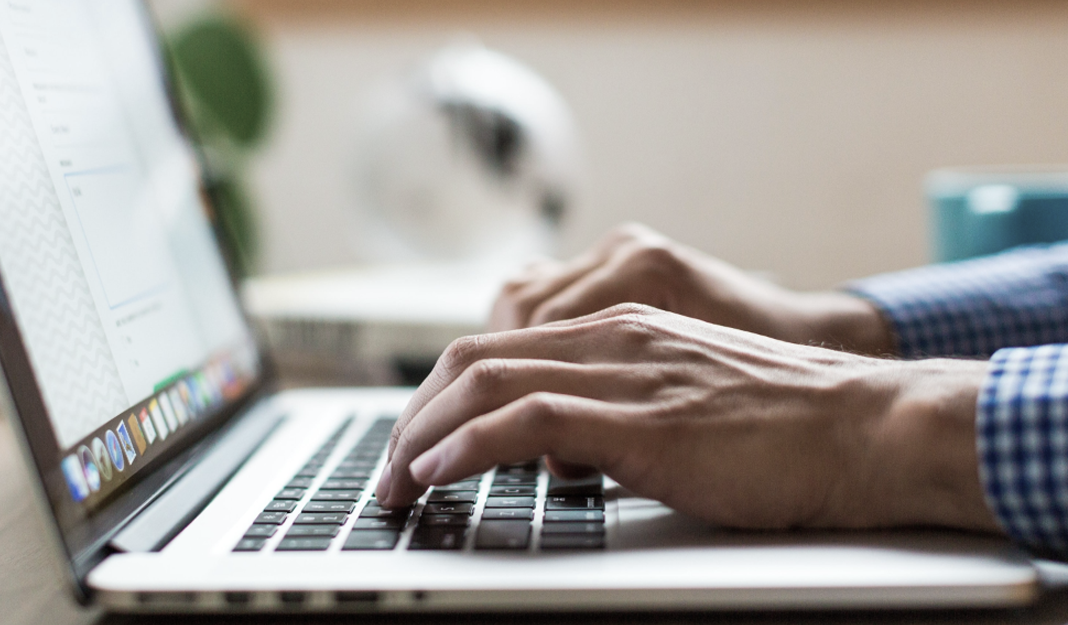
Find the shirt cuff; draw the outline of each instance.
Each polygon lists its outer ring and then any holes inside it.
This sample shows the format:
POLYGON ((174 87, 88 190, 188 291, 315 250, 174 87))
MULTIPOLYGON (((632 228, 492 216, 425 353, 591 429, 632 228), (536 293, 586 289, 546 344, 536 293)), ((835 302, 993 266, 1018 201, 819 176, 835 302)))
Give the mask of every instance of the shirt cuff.
POLYGON ((1068 244, 1019 248, 997 255, 959 262, 936 265, 876 276, 847 284, 845 289, 869 301, 881 311, 893 329, 899 353, 906 358, 934 356, 988 357, 1003 347, 1041 345, 1068 342, 1068 244))
POLYGON ((978 401, 976 429, 980 479, 987 503, 1005 532, 1015 541, 1035 551, 1055 553, 1061 557, 1068 555, 1068 344, 1002 349, 993 355, 978 401))

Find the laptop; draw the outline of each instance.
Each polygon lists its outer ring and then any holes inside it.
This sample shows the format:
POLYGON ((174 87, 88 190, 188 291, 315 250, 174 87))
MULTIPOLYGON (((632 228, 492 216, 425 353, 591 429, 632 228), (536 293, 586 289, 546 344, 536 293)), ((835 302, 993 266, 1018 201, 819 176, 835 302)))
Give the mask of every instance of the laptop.
POLYGON ((1039 592, 1036 571, 1026 556, 997 538, 950 532, 750 533, 720 531, 627 492, 605 478, 561 481, 548 475, 538 460, 507 466, 428 492, 415 506, 400 510, 382 509, 372 497, 392 429, 412 390, 395 388, 274 391, 262 348, 246 320, 212 229, 212 201, 203 191, 197 154, 174 110, 154 28, 143 6, 133 0, 12 0, 0 4, 0 357, 17 413, 16 422, 75 595, 117 611, 237 611, 648 610, 871 607, 1002 607, 1028 604, 1039 592))

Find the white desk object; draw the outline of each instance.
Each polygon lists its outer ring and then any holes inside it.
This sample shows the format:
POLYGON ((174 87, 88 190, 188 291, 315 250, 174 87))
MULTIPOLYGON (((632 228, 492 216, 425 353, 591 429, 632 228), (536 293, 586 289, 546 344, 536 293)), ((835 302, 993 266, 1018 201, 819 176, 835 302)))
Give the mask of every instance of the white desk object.
POLYGON ((243 287, 243 298, 249 312, 265 333, 277 363, 287 377, 308 378, 316 382, 387 384, 404 382, 400 368, 431 364, 454 338, 483 331, 494 299, 512 267, 441 263, 435 264, 378 265, 304 273, 260 277, 248 280, 243 287))

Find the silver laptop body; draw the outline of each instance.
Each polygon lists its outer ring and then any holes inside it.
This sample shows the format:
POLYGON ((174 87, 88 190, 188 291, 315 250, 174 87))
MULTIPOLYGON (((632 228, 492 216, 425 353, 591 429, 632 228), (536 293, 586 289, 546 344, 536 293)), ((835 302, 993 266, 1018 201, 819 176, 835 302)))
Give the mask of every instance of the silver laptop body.
POLYGON ((429 493, 409 511, 382 510, 372 499, 389 430, 411 394, 407 389, 308 390, 271 393, 271 377, 241 309, 212 230, 210 197, 203 190, 196 153, 173 109, 154 30, 142 6, 133 0, 19 0, 0 4, 0 353, 28 460, 32 464, 77 596, 122 611, 314 611, 577 610, 1015 606, 1031 602, 1038 591, 1037 574, 1026 556, 999 539, 950 532, 746 533, 719 531, 626 492, 608 480, 565 482, 551 478, 537 462, 505 467, 429 493))

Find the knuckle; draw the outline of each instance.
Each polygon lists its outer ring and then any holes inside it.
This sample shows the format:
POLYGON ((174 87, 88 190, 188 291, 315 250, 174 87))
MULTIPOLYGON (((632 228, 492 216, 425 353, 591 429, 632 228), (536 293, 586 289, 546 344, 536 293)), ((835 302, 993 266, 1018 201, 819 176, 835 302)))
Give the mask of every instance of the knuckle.
POLYGON ((679 258, 670 243, 659 242, 645 242, 633 248, 625 262, 628 269, 641 273, 660 275, 673 275, 680 264, 679 258))
POLYGON ((655 311, 650 307, 642 307, 643 310, 624 313, 612 319, 613 331, 621 340, 633 344, 641 344, 652 340, 656 334, 656 329, 652 323, 650 311, 655 311))
POLYGON ((607 312, 611 314, 613 318, 617 319, 624 318, 645 317, 654 314, 659 311, 653 307, 643 304, 628 302, 614 305, 607 309, 607 312))
POLYGON ((526 395, 521 401, 520 412, 523 418, 534 422, 533 426, 544 428, 551 427, 558 422, 560 413, 558 409, 559 403, 557 399, 552 393, 540 391, 526 395))
POLYGON ((505 359, 485 359, 477 362, 468 368, 468 389, 479 393, 498 387, 506 377, 509 371, 509 367, 505 359))
POLYGON ((472 362, 478 359, 478 355, 484 350, 487 340, 486 335, 473 335, 459 338, 455 340, 447 347, 439 361, 446 371, 453 372, 464 369, 472 362))

